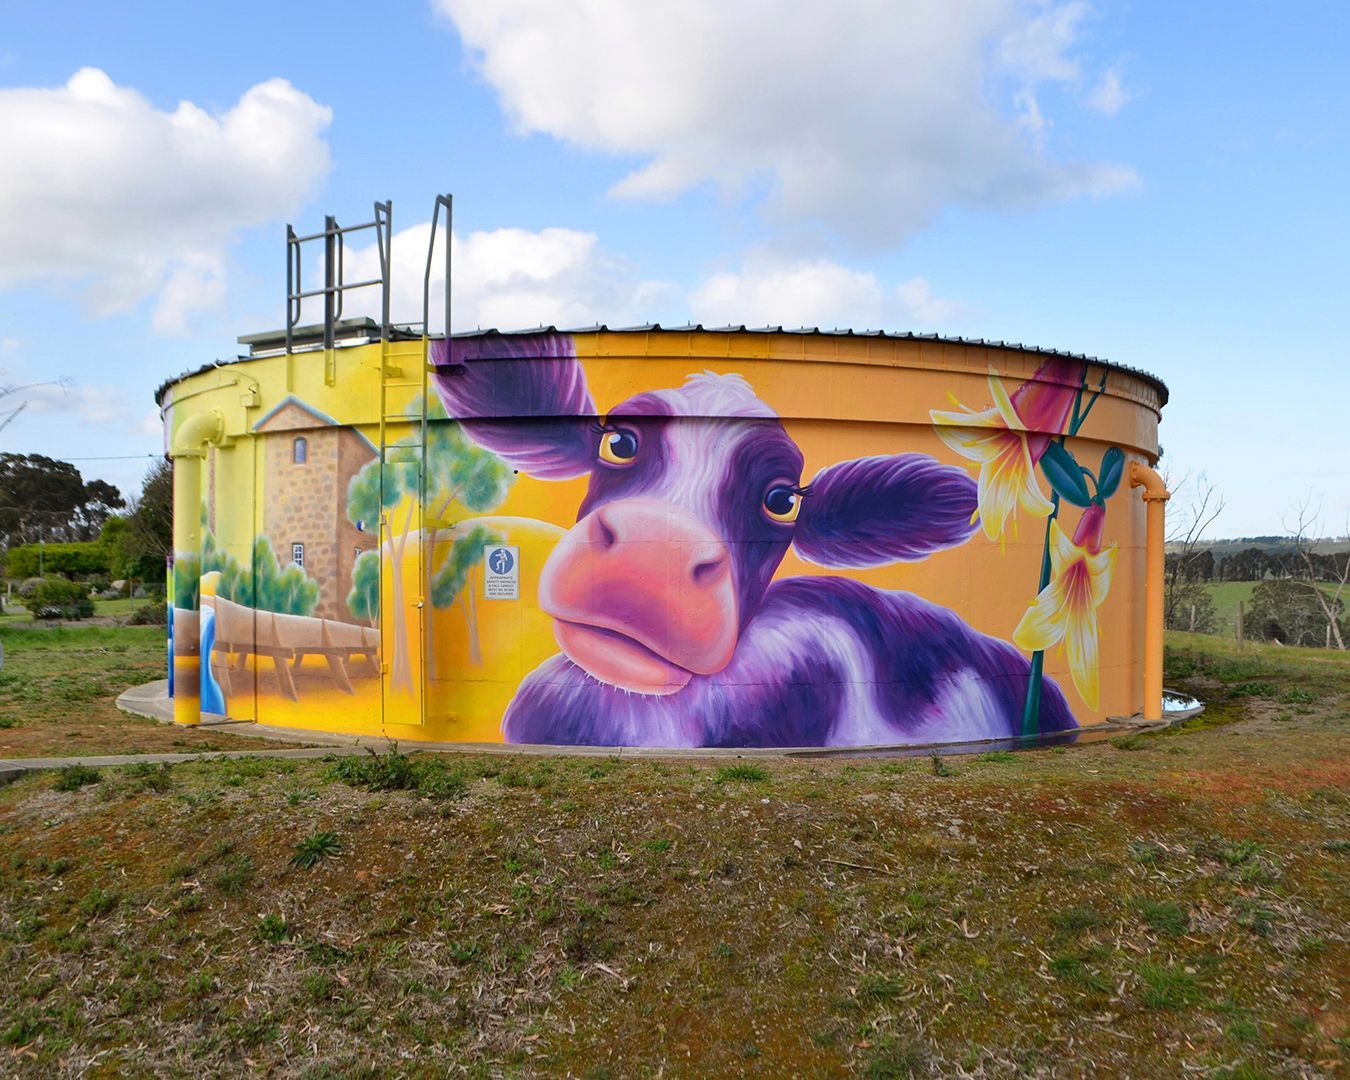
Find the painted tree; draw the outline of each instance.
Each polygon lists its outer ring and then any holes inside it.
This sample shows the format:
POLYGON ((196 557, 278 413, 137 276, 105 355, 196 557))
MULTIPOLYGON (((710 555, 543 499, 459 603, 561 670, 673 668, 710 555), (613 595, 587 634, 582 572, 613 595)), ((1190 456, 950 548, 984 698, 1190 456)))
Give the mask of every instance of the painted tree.
POLYGON ((366 529, 375 526, 383 531, 382 549, 388 549, 390 561, 394 631, 391 666, 391 688, 414 693, 406 614, 404 608, 403 562, 419 495, 418 472, 420 465, 420 452, 412 439, 403 439, 389 447, 383 464, 379 458, 370 462, 352 478, 348 490, 347 511, 349 520, 359 528, 366 529), (401 527, 397 527, 389 520, 389 512, 407 499, 401 527))
MULTIPOLYGON (((449 419, 438 399, 428 404, 425 503, 426 526, 422 536, 423 571, 434 607, 451 607, 473 564, 464 562, 470 550, 457 554, 458 539, 446 556, 444 567, 435 566, 435 542, 439 526, 455 504, 478 514, 496 507, 504 499, 514 474, 500 458, 466 439, 459 425, 449 419), (458 580, 460 586, 447 594, 448 583, 458 580), (463 565, 462 573, 452 568, 463 565)), ((415 436, 408 436, 391 445, 386 455, 382 485, 380 462, 372 461, 353 478, 348 489, 348 518, 363 530, 381 522, 384 527, 383 549, 389 552, 394 614, 391 685, 414 692, 404 599, 404 563, 418 496, 421 453, 415 436), (406 499, 408 504, 401 523, 389 521, 389 513, 406 499)), ((378 555, 361 568, 362 555, 354 568, 348 607, 357 618, 378 618, 378 555)), ((476 613, 463 604, 470 631, 472 656, 478 657, 476 613)), ((414 400, 408 414, 419 414, 422 402, 414 400)))
POLYGON ((203 529, 201 554, 178 555, 174 564, 174 593, 176 607, 198 608, 200 577, 211 572, 219 572, 215 593, 219 597, 244 606, 277 613, 310 616, 318 605, 319 584, 294 563, 281 567, 267 536, 255 536, 248 568, 222 547, 209 529, 203 529))
POLYGON ((475 525, 456 538, 454 544, 440 569, 432 580, 431 595, 434 608, 448 609, 458 601, 464 614, 469 630, 470 662, 476 666, 483 663, 476 616, 475 589, 470 582, 470 574, 482 561, 486 545, 503 543, 503 538, 490 529, 480 525, 475 525))
POLYGON ((355 617, 365 621, 374 628, 379 622, 379 599, 380 555, 379 551, 367 550, 358 556, 353 566, 352 577, 352 587, 347 598, 347 606, 355 617))
MULTIPOLYGON (((515 475, 500 457, 477 446, 465 436, 459 424, 449 421, 438 401, 428 415, 428 503, 431 508, 430 541, 425 545, 427 580, 431 582, 431 597, 434 608, 451 608, 458 598, 468 626, 471 664, 478 666, 482 660, 473 590, 467 587, 472 569, 481 562, 484 544, 502 542, 502 538, 476 525, 464 535, 456 534, 440 568, 433 567, 437 526, 455 503, 478 514, 494 509, 504 500, 515 475)), ((431 649, 431 661, 434 666, 438 655, 431 649)))
POLYGON ((257 609, 279 613, 310 616, 316 608, 319 597, 319 584, 300 567, 292 562, 282 568, 267 537, 258 535, 255 539, 252 555, 254 605, 257 609))

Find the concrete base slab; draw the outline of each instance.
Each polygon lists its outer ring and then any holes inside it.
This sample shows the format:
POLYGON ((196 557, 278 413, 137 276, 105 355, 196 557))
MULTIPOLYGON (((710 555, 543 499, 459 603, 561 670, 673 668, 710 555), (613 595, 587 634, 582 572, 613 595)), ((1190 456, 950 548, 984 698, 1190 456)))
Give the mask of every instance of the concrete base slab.
MULTIPOLYGON (((1043 745, 1097 741, 1136 731, 1164 728, 1204 710, 1197 702, 1194 709, 1169 711, 1162 721, 1144 721, 1141 716, 1110 718, 1104 723, 1046 739, 1001 739, 982 742, 903 744, 835 747, 711 748, 677 748, 573 746, 463 742, 403 742, 404 751, 517 755, 641 758, 650 759, 841 757, 866 756, 910 756, 942 751, 950 754, 977 753, 993 748, 1031 749, 1043 745)), ((198 729, 310 746, 384 752, 397 745, 394 740, 379 736, 344 734, 283 727, 218 717, 203 720, 198 729)), ((172 701, 167 697, 167 680, 159 680, 129 689, 117 698, 117 706, 128 713, 173 723, 172 701)), ((139 756, 134 760, 148 760, 150 756, 139 756)), ((185 755, 189 760, 202 755, 185 755)))

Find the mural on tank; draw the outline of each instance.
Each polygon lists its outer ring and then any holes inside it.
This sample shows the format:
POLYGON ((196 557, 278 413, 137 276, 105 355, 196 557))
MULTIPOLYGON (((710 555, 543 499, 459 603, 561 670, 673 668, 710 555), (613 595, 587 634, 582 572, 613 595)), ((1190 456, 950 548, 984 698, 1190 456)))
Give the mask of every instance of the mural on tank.
POLYGON ((851 745, 990 739, 1074 729, 1078 725, 1060 688, 1040 671, 1043 649, 1066 640, 1085 699, 1095 683, 1095 608, 1107 592, 1114 551, 1099 551, 1103 502, 1119 482, 1123 455, 1111 451, 1092 492, 1056 432, 1075 434, 1097 398, 1083 399, 1085 364, 1051 359, 1010 398, 991 374, 992 408, 932 414, 942 441, 979 466, 979 477, 918 452, 839 461, 806 479, 802 454, 774 412, 739 374, 694 373, 680 386, 644 392, 600 410, 565 335, 436 344, 437 391, 472 440, 527 476, 551 480, 587 477, 586 497, 541 572, 538 606, 550 616, 560 652, 525 677, 502 719, 504 737, 511 742, 658 746, 762 746, 851 745), (1013 640, 1034 654, 975 631, 956 614, 911 593, 873 588, 846 576, 773 577, 789 547, 808 562, 840 571, 929 558, 966 543, 979 527, 997 540, 1020 511, 1048 519, 1047 573, 1013 640), (1070 541, 1057 524, 1060 499, 1088 508, 1070 541), (1035 473, 1039 464, 1054 492, 1042 494, 1035 473))
POLYGON ((1082 431, 1107 388, 1102 367, 1090 385, 1088 362, 1055 355, 1009 389, 996 371, 958 383, 972 400, 924 403, 927 437, 896 452, 852 456, 774 410, 775 395, 739 372, 666 368, 664 377, 589 378, 572 336, 552 332, 432 341, 428 400, 404 399, 402 413, 428 421, 396 426, 381 453, 376 428, 333 419, 362 408, 336 390, 317 405, 278 379, 277 405, 249 425, 256 442, 247 459, 210 452, 204 464, 200 553, 178 553, 172 569, 176 690, 199 697, 201 710, 276 724, 450 740, 667 747, 853 746, 1003 739, 1032 734, 1069 737, 1100 702, 1098 611, 1109 593, 1118 549, 1107 541, 1107 502, 1120 486, 1126 458, 1118 446, 1084 462, 1082 431), (921 585, 964 580, 1013 589, 1013 612, 948 592, 938 602, 921 585), (515 566, 511 593, 490 590, 489 576, 515 566), (897 567, 935 566, 911 591, 897 567), (603 401, 591 385, 626 386, 603 401))

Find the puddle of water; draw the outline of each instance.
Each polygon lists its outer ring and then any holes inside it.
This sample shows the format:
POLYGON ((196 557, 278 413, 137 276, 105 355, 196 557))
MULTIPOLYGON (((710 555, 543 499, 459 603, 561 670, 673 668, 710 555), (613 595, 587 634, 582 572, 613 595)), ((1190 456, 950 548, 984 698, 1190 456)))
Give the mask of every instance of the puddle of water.
POLYGON ((1203 703, 1197 699, 1181 692, 1164 689, 1162 697, 1162 708, 1164 715, 1179 713, 1187 713, 1198 710, 1203 709, 1203 703))

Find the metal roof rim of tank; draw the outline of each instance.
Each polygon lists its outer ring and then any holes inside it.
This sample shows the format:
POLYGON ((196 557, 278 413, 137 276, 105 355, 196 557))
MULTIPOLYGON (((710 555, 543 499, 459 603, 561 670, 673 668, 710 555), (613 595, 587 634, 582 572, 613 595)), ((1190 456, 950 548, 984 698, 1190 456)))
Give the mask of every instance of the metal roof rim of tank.
MULTIPOLYGON (((747 327, 743 324, 712 327, 695 324, 672 326, 650 323, 623 327, 594 324, 586 327, 564 328, 547 325, 503 331, 492 328, 453 332, 450 337, 457 339, 549 333, 575 334, 608 333, 777 333, 824 337, 865 337, 928 342, 994 349, 1081 360, 1137 376, 1155 385, 1160 393, 1160 407, 1168 403, 1170 395, 1166 383, 1159 377, 1141 369, 1085 354, 1018 343, 905 331, 836 329, 830 330, 804 326, 793 329, 780 326, 747 327)), ((274 350, 268 347, 285 341, 283 331, 268 331, 237 337, 238 343, 250 346, 250 355, 209 364, 167 380, 155 391, 154 400, 159 405, 166 390, 175 383, 218 367, 256 358, 274 350)), ((369 339, 378 340, 379 323, 367 317, 342 320, 337 327, 346 337, 338 344, 348 346, 368 343, 369 339)), ((404 340, 422 336, 407 327, 397 325, 392 328, 395 338, 404 340)), ((294 336, 306 341, 316 329, 321 339, 322 326, 296 328, 294 336)), ((323 346, 307 344, 295 351, 314 351, 323 346)), ((434 334, 432 338, 442 338, 444 334, 434 334)))

